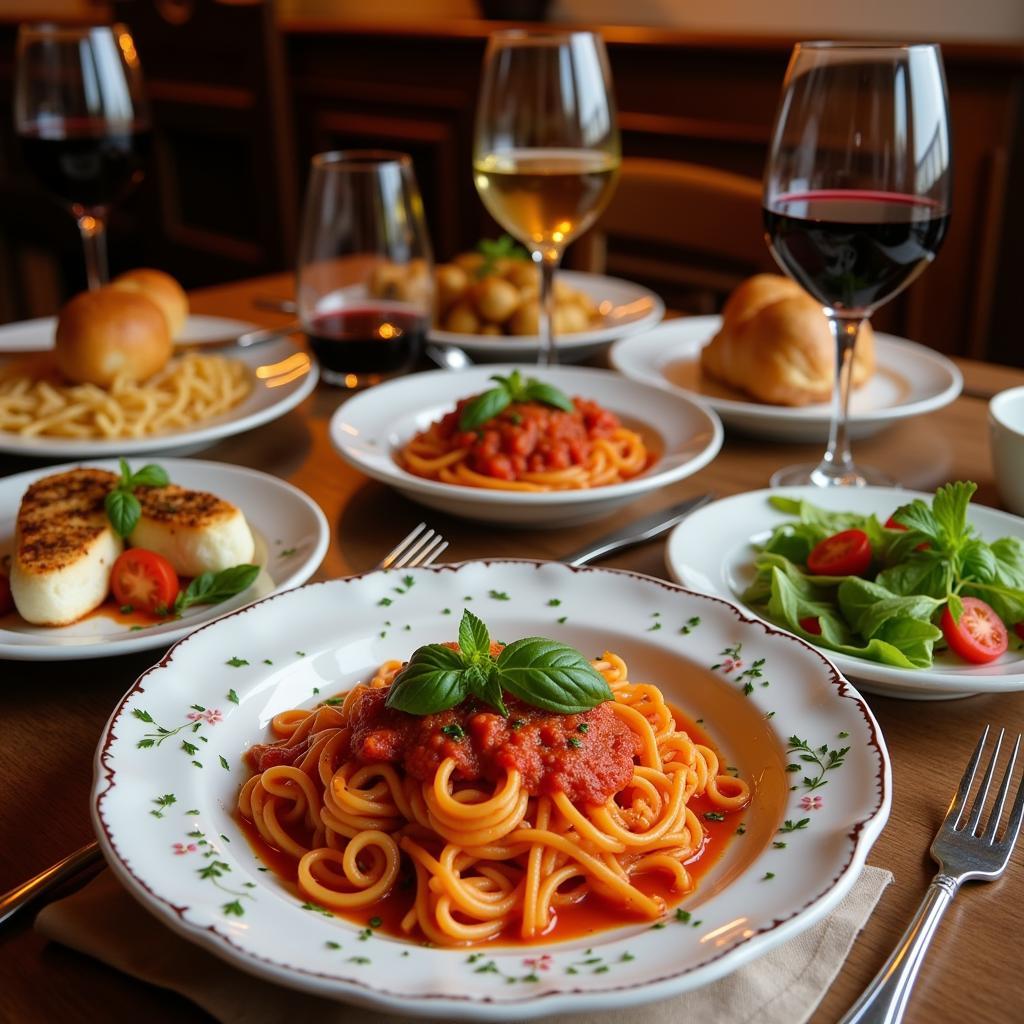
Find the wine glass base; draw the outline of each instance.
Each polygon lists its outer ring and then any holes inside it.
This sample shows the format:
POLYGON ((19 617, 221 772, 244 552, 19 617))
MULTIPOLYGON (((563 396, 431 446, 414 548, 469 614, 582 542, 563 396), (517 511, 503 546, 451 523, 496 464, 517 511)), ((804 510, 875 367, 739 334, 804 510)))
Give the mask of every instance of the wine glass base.
POLYGON ((797 486, 810 485, 823 488, 836 487, 890 486, 896 486, 897 482, 889 475, 872 467, 856 466, 845 472, 819 463, 815 464, 809 463, 785 467, 775 472, 770 479, 770 487, 797 486))

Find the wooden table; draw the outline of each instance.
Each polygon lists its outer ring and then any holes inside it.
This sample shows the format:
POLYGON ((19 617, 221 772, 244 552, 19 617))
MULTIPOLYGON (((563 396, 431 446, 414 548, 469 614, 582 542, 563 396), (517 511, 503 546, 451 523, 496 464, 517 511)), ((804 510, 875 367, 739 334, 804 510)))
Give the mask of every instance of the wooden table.
MULTIPOLYGON (((157 653, 103 660, 52 664, 0 662, 0 892, 38 871, 91 838, 88 809, 94 745, 115 702, 157 653)), ((813 1020, 835 1021, 871 978, 897 940, 934 871, 927 850, 966 758, 986 721, 1024 732, 1024 693, 933 703, 868 698, 883 728, 893 762, 895 795, 890 821, 868 858, 896 875, 813 1020)), ((332 452, 327 435, 328 419, 345 395, 323 385, 301 407, 279 421, 206 450, 201 457, 260 468, 293 482, 320 502, 332 527, 332 542, 317 579, 368 570, 395 541, 424 516, 423 510, 345 466, 332 452)), ((1024 844, 1020 844, 1003 881, 967 890, 950 910, 933 945, 907 1019, 912 1022, 968 1020, 995 1022, 1018 1019, 1024 991, 1020 960, 1024 898, 1024 844)), ((118 974, 85 957, 43 942, 31 929, 31 914, 0 931, 0 1021, 35 1022, 141 1019, 151 1023, 204 1018, 186 1001, 118 974)), ((980 503, 999 505, 989 458, 984 395, 1024 381, 1024 373, 963 361, 968 394, 943 411, 898 425, 856 446, 858 459, 882 468, 909 486, 927 490, 953 478, 978 481, 980 503)), ((765 486, 771 471, 783 463, 817 458, 819 446, 784 446, 729 436, 719 457, 700 473, 599 523, 553 531, 502 531, 429 512, 430 522, 452 539, 451 559, 509 555, 556 558, 640 514, 710 489, 720 496, 765 486)), ((283 275, 195 293, 193 310, 276 324, 285 319, 252 306, 254 295, 288 296, 292 280, 283 275)), ((663 544, 653 543, 613 558, 607 564, 664 577, 663 544)), ((0 457, 0 476, 30 468, 37 463, 0 457)))

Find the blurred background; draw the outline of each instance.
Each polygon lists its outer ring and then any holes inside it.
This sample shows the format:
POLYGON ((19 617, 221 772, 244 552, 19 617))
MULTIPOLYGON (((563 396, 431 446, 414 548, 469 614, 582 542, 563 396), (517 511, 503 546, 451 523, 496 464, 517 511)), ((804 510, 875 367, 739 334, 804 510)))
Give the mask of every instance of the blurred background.
MULTIPOLYGON (((312 153, 341 148, 391 148, 412 154, 437 257, 444 260, 499 232, 479 202, 471 177, 473 118, 485 40, 498 23, 541 20, 602 29, 611 60, 625 157, 669 160, 682 171, 672 189, 629 188, 626 174, 601 224, 571 249, 564 264, 621 275, 657 289, 672 309, 712 313, 735 284, 756 269, 774 269, 761 235, 759 190, 771 124, 792 43, 800 38, 933 39, 943 43, 953 131, 955 181, 951 230, 932 269, 873 318, 876 326, 949 353, 1024 366, 1024 343, 1017 308, 1024 269, 1024 4, 1019 0, 869 0, 837 6, 802 0, 716 0, 372 0, 0 0, 0 96, 10 113, 15 39, 20 21, 125 22, 141 57, 151 109, 152 137, 143 184, 112 212, 109 248, 112 274, 139 264, 163 267, 190 288, 294 268, 300 195, 312 153)), ((9 112, 0 122, 0 322, 50 314, 85 283, 79 236, 73 221, 20 165, 9 112)))

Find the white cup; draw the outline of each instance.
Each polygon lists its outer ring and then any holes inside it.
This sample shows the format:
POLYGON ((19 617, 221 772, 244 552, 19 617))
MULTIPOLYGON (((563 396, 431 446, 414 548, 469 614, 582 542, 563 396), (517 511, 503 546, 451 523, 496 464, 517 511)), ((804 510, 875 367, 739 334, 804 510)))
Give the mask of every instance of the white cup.
POLYGON ((1024 516, 1024 385, 1001 392, 992 398, 989 404, 989 421, 991 450, 996 484, 1004 504, 1013 513, 1024 516))

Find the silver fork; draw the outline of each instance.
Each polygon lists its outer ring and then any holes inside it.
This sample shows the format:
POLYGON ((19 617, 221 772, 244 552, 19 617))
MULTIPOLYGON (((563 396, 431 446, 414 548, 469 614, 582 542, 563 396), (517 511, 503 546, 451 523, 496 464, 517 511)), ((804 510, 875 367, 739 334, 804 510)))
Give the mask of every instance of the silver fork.
MULTIPOLYGON (((101 856, 98 843, 94 840, 22 883, 0 895, 0 924, 48 891, 94 864, 101 856)), ((376 569, 396 569, 428 566, 434 563, 450 544, 441 534, 421 522, 394 547, 377 565, 376 569)))
POLYGON ((1024 815, 1024 778, 1018 786, 1008 820, 1000 838, 996 838, 1021 742, 1018 735, 996 797, 995 805, 980 833, 979 828, 1004 735, 1001 729, 979 791, 963 826, 968 799, 989 733, 986 725, 930 850, 940 868, 898 946, 862 995, 841 1020, 839 1024, 894 1024, 901 1020, 929 944, 946 909, 965 880, 993 881, 1003 874, 1019 833, 1024 815))

